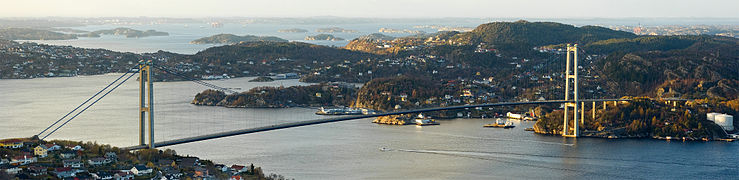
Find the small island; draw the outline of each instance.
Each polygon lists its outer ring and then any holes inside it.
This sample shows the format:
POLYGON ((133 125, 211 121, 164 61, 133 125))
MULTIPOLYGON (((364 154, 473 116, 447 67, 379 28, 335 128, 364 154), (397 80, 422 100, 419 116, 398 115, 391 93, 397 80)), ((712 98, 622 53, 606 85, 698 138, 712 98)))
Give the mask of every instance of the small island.
POLYGON ((415 122, 413 116, 406 114, 402 115, 396 115, 384 116, 378 117, 374 120, 372 122, 377 124, 396 125, 410 125, 415 124, 415 122))
POLYGON ((336 41, 341 41, 345 40, 345 39, 333 36, 334 35, 328 34, 320 34, 313 36, 309 36, 305 37, 305 40, 319 40, 336 41))
POLYGON ((88 34, 96 34, 94 35, 87 35, 87 37, 95 37, 98 35, 123 35, 127 37, 128 38, 139 38, 151 36, 166 36, 170 35, 166 32, 162 32, 154 30, 148 30, 144 31, 127 28, 119 27, 121 28, 117 28, 108 30, 102 30, 94 31, 88 34))
POLYGON ((250 82, 271 82, 275 80, 269 77, 261 76, 259 77, 258 77, 254 79, 247 81, 250 82))
POLYGON ((270 36, 261 36, 247 35, 241 36, 230 34, 218 34, 211 36, 202 38, 194 40, 189 43, 194 44, 232 44, 244 42, 287 42, 289 41, 278 37, 270 36))
POLYGON ((278 32, 283 33, 304 33, 308 32, 308 30, 297 28, 292 28, 290 29, 282 29, 278 30, 278 32))
POLYGON ((342 29, 344 28, 335 27, 331 27, 329 28, 322 28, 316 29, 316 32, 323 33, 357 33, 360 32, 356 30, 342 29))

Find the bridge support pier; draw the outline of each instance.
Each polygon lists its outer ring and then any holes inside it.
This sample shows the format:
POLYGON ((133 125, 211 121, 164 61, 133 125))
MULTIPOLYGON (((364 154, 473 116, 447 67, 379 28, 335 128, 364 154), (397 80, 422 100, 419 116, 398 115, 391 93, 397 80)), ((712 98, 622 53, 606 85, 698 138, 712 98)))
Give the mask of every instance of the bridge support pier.
POLYGON ((586 109, 585 106, 585 102, 581 102, 581 109, 580 107, 581 115, 581 119, 580 123, 583 124, 584 124, 585 114, 586 109))
POLYGON ((153 83, 152 79, 153 75, 151 67, 152 61, 147 62, 143 60, 139 62, 139 77, 140 99, 140 107, 139 111, 140 115, 139 124, 139 145, 146 146, 146 140, 145 136, 146 132, 146 116, 148 112, 149 126, 149 141, 148 148, 155 148, 154 143, 154 129, 153 100, 153 83))
POLYGON ((592 120, 595 120, 596 118, 596 103, 594 100, 592 103, 592 120))
POLYGON ((605 101, 603 101, 603 110, 605 111, 607 106, 607 102, 605 101))
POLYGON ((584 102, 581 106, 578 99, 578 73, 577 50, 577 43, 573 46, 567 43, 566 62, 566 69, 565 74, 566 78, 565 95, 565 101, 573 101, 572 103, 565 103, 564 116, 564 123, 563 128, 562 135, 566 137, 579 137, 579 125, 584 119, 584 102), (574 129, 572 134, 569 134, 568 121, 569 106, 573 106, 573 127, 574 129), (572 100, 569 97, 571 85, 569 84, 573 84, 572 89, 574 95, 572 100), (581 121, 578 121, 578 112, 583 110, 581 116, 581 121), (571 53, 574 56, 571 59, 571 53))

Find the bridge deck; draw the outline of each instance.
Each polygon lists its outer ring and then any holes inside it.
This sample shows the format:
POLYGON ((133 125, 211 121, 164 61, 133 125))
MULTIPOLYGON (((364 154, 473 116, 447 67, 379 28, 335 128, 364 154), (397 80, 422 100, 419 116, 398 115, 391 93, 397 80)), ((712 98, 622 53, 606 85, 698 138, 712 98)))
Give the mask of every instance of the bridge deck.
MULTIPOLYGON (((343 121, 360 119, 392 115, 407 114, 447 110, 451 110, 482 107, 507 106, 516 105, 541 104, 551 104, 573 102, 575 101, 555 100, 548 100, 546 101, 509 102, 492 103, 472 105, 465 105, 442 107, 417 109, 374 114, 363 115, 345 116, 330 118, 311 120, 296 122, 279 124, 267 126, 229 131, 211 134, 164 141, 154 143, 155 147, 162 147, 194 142, 231 136, 261 132, 282 129, 304 126, 327 123, 343 121)), ((577 101, 584 102, 594 102, 617 101, 631 101, 628 99, 583 99, 577 101)), ((124 150, 135 150, 149 148, 144 145, 137 145, 135 146, 125 147, 124 150)))

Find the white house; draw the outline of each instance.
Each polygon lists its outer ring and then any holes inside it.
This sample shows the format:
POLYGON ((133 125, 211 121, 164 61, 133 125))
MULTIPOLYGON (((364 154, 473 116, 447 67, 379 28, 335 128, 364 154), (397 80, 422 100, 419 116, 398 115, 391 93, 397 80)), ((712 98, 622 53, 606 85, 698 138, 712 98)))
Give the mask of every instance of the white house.
POLYGON ((153 170, 152 169, 147 167, 143 165, 135 165, 131 170, 132 173, 137 176, 142 175, 149 174, 153 172, 153 170))

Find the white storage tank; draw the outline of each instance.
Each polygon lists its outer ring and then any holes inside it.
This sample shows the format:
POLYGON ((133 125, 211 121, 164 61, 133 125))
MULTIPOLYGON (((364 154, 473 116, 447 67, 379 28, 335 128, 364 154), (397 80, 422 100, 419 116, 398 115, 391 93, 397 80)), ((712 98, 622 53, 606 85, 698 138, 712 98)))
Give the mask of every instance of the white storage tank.
POLYGON ((707 113, 707 120, 711 121, 715 121, 715 116, 721 114, 719 113, 711 112, 713 113, 707 113))
POLYGON ((733 116, 725 114, 719 114, 715 116, 715 123, 720 126, 725 130, 727 131, 731 131, 734 130, 733 121, 733 116))

